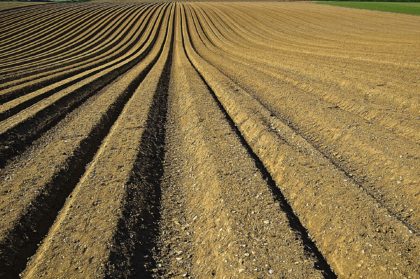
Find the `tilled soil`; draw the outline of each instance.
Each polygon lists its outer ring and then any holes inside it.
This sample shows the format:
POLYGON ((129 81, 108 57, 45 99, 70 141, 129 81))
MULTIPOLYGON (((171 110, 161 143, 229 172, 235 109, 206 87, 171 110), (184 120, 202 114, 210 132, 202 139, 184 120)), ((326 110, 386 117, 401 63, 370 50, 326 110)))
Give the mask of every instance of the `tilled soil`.
POLYGON ((8 10, 18 8, 25 6, 30 6, 34 5, 45 4, 45 2, 26 2, 8 1, 2 1, 4 2, 0 2, 0 11, 3 10, 8 10))
POLYGON ((417 278, 420 274, 419 224, 420 106, 420 17, 339 8, 306 3, 81 3, 32 6, 0 10, 0 160, 2 182, 0 188, 0 277, 5 278, 212 278, 417 278))

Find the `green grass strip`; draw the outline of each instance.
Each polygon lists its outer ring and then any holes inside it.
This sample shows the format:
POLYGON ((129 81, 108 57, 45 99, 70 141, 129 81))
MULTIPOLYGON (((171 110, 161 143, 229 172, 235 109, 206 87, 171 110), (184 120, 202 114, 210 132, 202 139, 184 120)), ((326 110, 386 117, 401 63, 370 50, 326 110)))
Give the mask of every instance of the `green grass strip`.
POLYGON ((390 12, 401 13, 415 15, 420 15, 420 3, 416 2, 364 2, 342 1, 320 1, 316 3, 318 3, 331 5, 343 7, 363 9, 390 12))

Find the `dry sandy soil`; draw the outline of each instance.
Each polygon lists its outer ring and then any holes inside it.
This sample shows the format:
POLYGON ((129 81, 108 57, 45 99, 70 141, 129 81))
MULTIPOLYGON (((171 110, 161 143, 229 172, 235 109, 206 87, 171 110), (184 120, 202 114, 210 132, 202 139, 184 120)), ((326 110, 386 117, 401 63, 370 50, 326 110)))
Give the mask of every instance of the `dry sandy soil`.
POLYGON ((5 10, 17 8, 27 6, 29 6, 41 4, 45 4, 45 2, 9 2, 5 1, 7 2, 0 2, 0 11, 5 10))
POLYGON ((17 8, 26 6, 30 6, 37 5, 46 4, 46 2, 9 2, 5 1, 7 2, 0 2, 0 11, 8 10, 17 8))
POLYGON ((7 278, 158 278, 419 278, 420 172, 420 17, 340 8, 307 3, 158 3, 142 4, 82 3, 32 6, 0 11, 0 252, 0 278, 7 278))

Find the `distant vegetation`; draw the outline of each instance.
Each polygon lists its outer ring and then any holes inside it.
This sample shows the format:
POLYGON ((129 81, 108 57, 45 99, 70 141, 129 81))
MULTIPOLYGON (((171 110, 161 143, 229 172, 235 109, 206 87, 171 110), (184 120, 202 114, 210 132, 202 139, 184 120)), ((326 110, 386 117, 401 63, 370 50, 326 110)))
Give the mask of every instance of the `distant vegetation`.
POLYGON ((416 15, 420 15, 420 2, 416 2, 407 0, 409 1, 394 2, 388 1, 382 2, 360 1, 322 1, 317 3, 319 3, 337 6, 344 7, 363 9, 400 13, 416 15))
POLYGON ((407 3, 419 3, 420 5, 420 0, 396 0, 398 1, 392 0, 385 0, 381 1, 375 0, 323 0, 321 1, 316 1, 319 2, 324 2, 333 3, 335 2, 340 3, 344 2, 349 3, 360 3, 365 2, 381 4, 384 3, 394 3, 398 4, 407 3))

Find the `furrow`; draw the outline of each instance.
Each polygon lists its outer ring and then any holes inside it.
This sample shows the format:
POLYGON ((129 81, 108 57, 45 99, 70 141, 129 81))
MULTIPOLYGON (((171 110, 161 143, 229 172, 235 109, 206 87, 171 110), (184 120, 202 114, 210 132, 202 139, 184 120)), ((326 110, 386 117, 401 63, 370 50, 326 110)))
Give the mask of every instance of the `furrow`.
POLYGON ((131 49, 135 47, 134 38, 140 35, 146 30, 145 25, 150 19, 155 9, 145 9, 147 10, 140 9, 127 18, 124 25, 119 26, 118 30, 113 30, 119 32, 107 32, 104 36, 106 44, 98 47, 94 53, 84 57, 73 57, 79 60, 77 60, 66 63, 66 59, 62 61, 61 67, 57 65, 55 70, 45 71, 37 68, 38 73, 34 72, 23 78, 16 78, 2 85, 1 97, 3 104, 13 99, 26 94, 55 82, 59 81, 93 68, 118 59, 123 54, 131 49), (127 39, 120 40, 123 36, 127 39), (94 58, 96 54, 96 60, 94 58))
POLYGON ((14 3, 8 2, 10 3, 3 3, 5 4, 1 5, 0 10, 1 12, 5 12, 6 15, 8 12, 12 12, 18 9, 20 10, 18 11, 24 10, 21 8, 24 8, 36 5, 44 4, 44 3, 35 2, 37 3, 26 2, 12 2, 14 3))
POLYGON ((322 278, 322 274, 318 269, 316 258, 304 248, 305 245, 299 235, 289 227, 289 221, 286 214, 280 209, 278 201, 273 198, 266 181, 265 175, 260 171, 235 132, 235 128, 231 126, 210 93, 209 89, 191 65, 184 53, 179 17, 169 97, 170 102, 165 162, 162 189, 160 233, 158 244, 153 255, 157 258, 159 264, 154 277, 161 278, 171 278, 180 276, 195 278, 221 277, 238 278, 260 278, 272 275, 279 277, 301 277, 322 278))
MULTIPOLYGON (((387 209, 389 213, 406 225, 413 232, 417 232, 418 220, 416 209, 417 199, 415 194, 416 190, 413 186, 416 182, 416 159, 403 161, 398 156, 404 152, 411 158, 415 158, 416 145, 408 143, 403 139, 393 137, 380 129, 373 127, 357 117, 340 110, 329 108, 329 105, 300 92, 294 88, 285 87, 283 83, 269 77, 256 68, 245 67, 234 61, 226 63, 230 59, 226 58, 222 61, 215 56, 205 52, 205 57, 220 67, 222 72, 231 78, 258 99, 274 114, 301 136, 321 155, 328 159, 338 170, 346 174, 350 180, 360 187, 387 209), (404 184, 409 187, 395 187, 396 173, 404 178, 404 184), (252 83, 247 80, 251 72, 265 83, 252 83), (387 138, 388 142, 384 143, 372 137, 373 134, 378 138, 387 138), (294 98, 287 98, 288 94, 293 89, 294 98), (290 108, 301 107, 300 112, 290 108), (367 131, 365 136, 359 130, 367 131), (389 168, 384 169, 384 161, 389 168), (369 163, 369 168, 364 167, 369 163), (311 115, 310 120, 307 115, 311 115), (400 144, 404 144, 403 149, 400 144)), ((206 34, 202 33, 202 39, 206 40, 206 34)))
POLYGON ((17 35, 13 36, 8 40, 3 40, 0 44, 0 50, 2 53, 0 56, 1 59, 9 57, 8 50, 18 50, 18 47, 29 43, 30 44, 40 38, 44 35, 48 36, 49 32, 53 33, 57 30, 60 30, 60 28, 75 19, 83 13, 83 9, 77 8, 67 9, 70 11, 60 13, 55 17, 53 19, 43 20, 30 32, 22 32, 17 35))
MULTIPOLYGON (((280 43, 276 43, 272 42, 273 46, 268 48, 259 42, 258 37, 252 41, 253 48, 258 47, 262 51, 253 55, 269 64, 280 65, 286 65, 290 68, 293 68, 296 73, 305 72, 305 75, 315 75, 317 80, 326 80, 330 84, 339 82, 340 90, 346 89, 352 95, 356 93, 363 99, 386 109, 387 113, 391 111, 395 113, 404 112, 415 113, 418 109, 418 103, 414 102, 407 102, 407 98, 413 100, 416 85, 415 81, 419 67, 408 67, 404 62, 393 66, 389 66, 374 64, 370 65, 365 61, 351 60, 351 64, 348 58, 333 59, 326 57, 317 57, 318 52, 313 51, 309 55, 300 50, 296 47, 294 51, 296 55, 285 55, 289 49, 285 48, 278 49, 280 56, 273 51, 280 43), (407 83, 411 83, 414 88, 407 88, 407 83), (388 80, 383 76, 391 77, 397 75, 396 77, 388 80), (264 49, 268 50, 267 54, 264 54, 264 49), (394 94, 395 91, 399 91, 398 95, 394 94), (266 59, 268 54, 271 59, 266 59)), ((242 33, 240 39, 245 45, 251 36, 245 36, 248 30, 243 30, 243 24, 238 26, 232 30, 234 34, 242 33)), ((417 55, 411 47, 406 51, 412 54, 408 59, 413 62, 412 66, 416 65, 415 60, 410 57, 417 55)), ((235 26, 235 22, 229 17, 224 18, 229 21, 224 25, 229 27, 235 26)), ((388 57, 381 57, 382 62, 388 61, 388 57)), ((363 44, 369 44, 371 40, 365 40, 363 44)), ((411 26, 405 26, 404 29, 410 29, 411 26)), ((348 33, 348 29, 342 31, 348 33)), ((401 54, 397 57, 401 60, 401 54)), ((307 28, 312 29, 310 24, 307 28)))
MULTIPOLYGON (((53 9, 47 5, 42 7, 38 7, 36 11, 30 16, 26 18, 22 18, 21 14, 15 17, 19 19, 15 25, 11 24, 3 26, 8 29, 10 34, 5 37, 10 37, 12 38, 19 34, 19 32, 23 33, 27 29, 24 25, 32 25, 38 28, 40 24, 43 24, 56 17, 61 13, 65 13, 70 7, 65 4, 60 5, 55 5, 55 8, 53 9), (36 21, 36 17, 42 18, 42 22, 36 21)), ((100 7, 103 9, 115 7, 116 6, 111 4, 109 5, 101 5, 100 7)), ((88 7, 82 7, 82 9, 90 10, 95 8, 95 5, 92 5, 88 7)), ((34 29, 32 33, 36 34, 39 30, 34 29)), ((77 4, 72 6, 78 8, 77 4)), ((79 8, 81 8, 80 5, 79 3, 79 8)), ((6 32, 2 33, 5 35, 6 32)), ((96 6, 98 8, 100 6, 96 6)))
MULTIPOLYGON (((138 195, 144 195, 149 198, 155 190, 147 185, 146 178, 136 181, 135 175, 154 175, 142 173, 138 168, 139 164, 155 168, 159 162, 159 149, 163 148, 162 143, 164 132, 164 113, 165 83, 166 75, 165 66, 170 58, 169 52, 172 34, 172 13, 165 15, 165 27, 166 31, 159 35, 160 51, 160 58, 145 78, 132 84, 134 93, 106 138, 86 172, 74 190, 57 219, 24 273, 23 278, 36 278, 44 276, 55 277, 69 276, 73 278, 100 277, 110 277, 114 278, 127 277, 135 266, 141 263, 142 257, 130 254, 121 263, 117 261, 116 256, 120 252, 117 245, 122 221, 141 217, 134 214, 138 211, 147 211, 149 205, 153 205, 153 200, 145 199, 134 208, 128 208, 131 199, 138 195), (113 267, 117 267, 117 263, 130 267, 120 274, 113 276, 113 267), (59 252, 63 248, 78 257, 61 257, 59 252), (76 235, 84 235, 75 247, 71 241, 76 235), (93 210, 87 211, 78 206, 84 204, 88 205, 93 210), (51 262, 56 263, 57 268, 51 267, 51 262), (146 159, 145 155, 150 159, 141 162, 137 161, 146 159), (137 189, 131 188, 137 183, 137 189), (125 216, 134 213, 133 217, 125 216), (166 44, 162 42, 166 36, 166 44)), ((136 231, 130 231, 133 238, 136 231)))
MULTIPOLYGON (((153 25, 148 25, 149 32, 141 38, 145 37, 144 44, 139 51, 135 53, 135 57, 128 61, 123 61, 109 69, 98 73, 91 77, 75 84, 62 90, 61 94, 54 94, 46 100, 39 103, 29 108, 29 111, 23 111, 24 118, 20 113, 8 119, 0 125, 2 134, 0 162, 2 166, 11 158, 18 154, 27 147, 30 143, 56 124, 67 114, 81 104, 88 98, 139 62, 148 54, 156 41, 157 37, 153 36, 157 31, 162 23, 162 18, 157 18, 157 22, 153 25)), ((140 39, 139 44, 143 44, 140 39)))
MULTIPOLYGON (((415 258, 418 251, 412 247, 419 247, 418 238, 400 222, 391 216, 368 195, 339 172, 309 147, 302 138, 282 123, 240 87, 199 56, 192 46, 187 44, 186 49, 191 61, 207 82, 252 149, 267 169, 303 225, 308 229, 308 233, 338 276, 348 277, 357 276, 414 276, 418 271, 415 258), (364 253, 381 255, 380 259, 373 257, 367 259, 364 253), (389 269, 383 267, 384 261, 389 269)), ((188 35, 196 41, 195 33, 188 35)))
MULTIPOLYGON (((29 61, 17 63, 20 68, 14 68, 1 71, 4 73, 2 81, 5 82, 13 80, 18 80, 31 74, 44 72, 51 69, 54 66, 58 67, 59 62, 61 62, 63 67, 69 65, 69 60, 74 63, 83 59, 87 59, 89 58, 88 54, 95 53, 94 51, 105 49, 111 46, 107 45, 109 39, 108 35, 114 33, 121 33, 118 31, 124 29, 121 27, 128 25, 134 14, 137 9, 135 6, 130 9, 121 10, 117 13, 115 13, 102 22, 98 22, 97 25, 89 27, 93 30, 85 30, 86 36, 83 43, 79 44, 77 48, 72 47, 72 45, 61 48, 53 52, 46 54, 44 53, 35 57, 31 57, 29 61), (35 64, 38 65, 36 69, 32 68, 35 64), (8 78, 12 73, 14 75, 8 78), (60 53, 59 57, 56 55, 60 53)), ((7 88, 5 83, 2 88, 7 88)))
MULTIPOLYGON (((30 20, 33 18, 28 18, 27 20, 33 27, 18 31, 23 25, 18 23, 10 30, 17 33, 10 36, 9 40, 2 40, 2 50, 13 50, 10 48, 16 44, 21 44, 28 41, 30 43, 35 43, 34 38, 41 38, 44 36, 49 36, 48 31, 52 33, 59 31, 60 27, 64 27, 68 24, 72 24, 67 19, 73 19, 95 11, 95 8, 99 10, 105 10, 117 7, 111 4, 109 5, 97 5, 75 4, 64 4, 62 5, 56 5, 54 9, 54 13, 52 13, 48 6, 42 6, 46 9, 38 8, 37 16, 45 13, 46 15, 40 17, 41 20, 30 20), (48 23, 55 23, 49 26, 48 23)), ((8 26, 9 28, 14 26, 8 26)))
MULTIPOLYGON (((112 48, 101 55, 101 59, 98 61, 93 58, 86 61, 86 63, 83 62, 50 72, 46 75, 41 74, 40 77, 34 76, 32 80, 8 89, 2 91, 0 97, 1 102, 5 102, 9 101, 33 91, 53 84, 55 83, 86 72, 91 74, 90 70, 98 70, 110 65, 114 65, 124 59, 134 55, 135 46, 140 44, 135 39, 147 30, 152 23, 150 21, 156 20, 156 10, 152 9, 151 13, 148 13, 141 17, 142 20, 135 22, 135 27, 130 28, 126 27, 126 33, 124 33, 124 39, 120 41, 114 40, 111 44, 112 48)), ((109 36, 112 38, 121 36, 122 34, 114 35, 109 36)))
POLYGON ((108 65, 112 62, 117 62, 132 54, 134 48, 138 43, 135 39, 147 30, 147 26, 154 17, 152 15, 156 16, 155 9, 150 9, 151 11, 144 14, 140 13, 136 16, 141 20, 131 22, 133 25, 125 26, 123 33, 113 34, 108 34, 111 40, 109 47, 102 50, 96 60, 94 56, 84 61, 51 71, 37 75, 33 75, 31 80, 26 79, 22 84, 18 80, 4 85, 8 88, 2 90, 0 97, 1 102, 7 102, 21 96, 33 91, 71 77, 99 66, 108 65), (118 40, 123 37, 125 39, 118 40))
POLYGON ((160 53, 163 49, 164 30, 168 23, 165 19, 166 11, 161 18, 166 22, 159 26, 160 31, 155 36, 159 37, 150 54, 126 74, 106 88, 90 102, 78 109, 67 117, 61 126, 60 125, 43 139, 38 147, 33 150, 36 160, 22 161, 10 166, 4 189, 8 189, 6 194, 2 195, 0 214, 7 214, 11 203, 16 204, 16 197, 20 195, 19 204, 19 209, 8 215, 8 219, 3 219, 0 234, 2 272, 4 276, 9 275, 14 278, 25 266, 27 257, 34 253, 38 243, 47 232, 66 199, 85 172, 85 168, 95 155, 101 153, 98 149, 104 141, 103 140, 123 110, 126 104, 132 97, 136 89, 155 63, 160 53), (14 167, 20 164, 25 164, 25 171, 32 170, 42 170, 43 174, 29 182, 21 175, 22 170, 14 167), (32 190, 27 191, 28 185, 32 190), (80 126, 81 120, 85 124, 80 126), (56 148, 51 148, 52 144, 56 148))
POLYGON ((74 15, 74 17, 68 15, 68 22, 64 21, 63 25, 56 26, 58 24, 50 23, 57 28, 48 31, 46 34, 39 34, 39 36, 32 39, 14 44, 8 44, 8 49, 3 49, 1 58, 1 68, 10 66, 15 62, 14 60, 19 61, 28 57, 41 51, 46 51, 50 45, 60 46, 69 37, 74 33, 81 32, 86 24, 87 26, 92 20, 99 19, 101 14, 104 15, 108 12, 112 11, 114 9, 106 9, 102 8, 102 9, 84 11, 79 14, 74 15))
POLYGON ((159 72, 153 72, 151 79, 155 81, 157 75, 158 77, 155 92, 149 111, 142 135, 138 153, 134 163, 132 172, 127 181, 125 196, 121 209, 121 215, 118 221, 117 230, 112 240, 113 249, 110 254, 106 273, 108 278, 124 278, 149 277, 153 268, 156 268, 156 264, 151 254, 152 249, 155 245, 156 237, 158 233, 158 224, 160 216, 161 182, 163 171, 163 163, 165 148, 165 143, 168 101, 168 87, 171 73, 173 40, 173 31, 174 27, 173 20, 174 15, 172 11, 171 16, 170 36, 162 59, 163 67, 156 68, 159 72))
POLYGON ((3 58, 0 66, 0 70, 5 73, 20 70, 18 66, 28 62, 29 61, 39 61, 42 56, 50 56, 54 55, 54 51, 64 49, 68 49, 73 46, 78 45, 78 47, 86 42, 88 35, 92 35, 97 30, 99 30, 98 26, 106 26, 113 16, 118 15, 118 11, 124 9, 116 7, 107 9, 84 13, 83 17, 79 17, 78 21, 67 25, 57 34, 49 34, 49 37, 46 37, 36 40, 34 44, 26 44, 25 47, 11 53, 8 59, 3 58))
POLYGON ((14 21, 10 22, 4 21, 4 25, 1 26, 2 30, 2 35, 1 39, 4 40, 12 38, 20 33, 19 32, 23 33, 33 28, 39 27, 38 25, 43 23, 47 21, 57 15, 63 8, 63 6, 59 7, 58 5, 53 5, 51 6, 44 6, 43 8, 39 7, 35 8, 32 12, 26 15, 21 13, 19 13, 13 17, 14 21), (3 30, 4 27, 7 30, 3 30))
MULTIPOLYGON (((329 104, 330 107, 346 111, 352 113, 356 117, 361 117, 370 124, 375 124, 381 128, 385 128, 394 134, 394 137, 404 137, 404 141, 408 140, 416 143, 420 139, 416 130, 417 123, 408 117, 407 113, 396 112, 391 114, 390 111, 394 107, 382 103, 370 102, 367 105, 363 100, 363 95, 358 99, 349 97, 343 94, 338 94, 334 92, 349 91, 341 86, 333 86, 338 83, 336 79, 331 79, 324 81, 323 77, 319 75, 315 76, 309 76, 300 72, 284 66, 277 62, 273 62, 273 56, 271 51, 269 59, 260 54, 256 56, 252 50, 256 47, 242 41, 240 37, 236 37, 234 28, 232 32, 226 33, 225 26, 230 26, 229 23, 222 23, 216 27, 213 21, 217 16, 212 13, 210 17, 204 9, 198 9, 198 11, 204 14, 204 19, 212 23, 208 26, 215 26, 217 32, 212 28, 213 33, 209 33, 212 41, 221 53, 230 53, 229 58, 244 65, 244 67, 254 68, 265 73, 273 78, 280 80, 308 94, 315 94, 320 97, 320 101, 329 104), (245 49, 238 51, 238 40, 242 47, 249 46, 245 49)), ((348 94, 354 94, 352 91, 348 94)))
POLYGON ((90 3, 54 3, 39 5, 5 2, 0 6, 0 278, 364 278, 417 278, 420 273, 420 190, 419 186, 420 170, 420 81, 420 20, 418 16, 343 8, 304 2, 99 3, 107 0, 95 0, 90 3))
MULTIPOLYGON (((54 51, 60 51, 63 49, 68 49, 76 43, 69 39, 73 38, 81 40, 81 36, 77 36, 67 33, 66 36, 62 36, 59 40, 49 40, 49 43, 43 40, 42 47, 38 47, 26 55, 21 55, 17 59, 10 61, 8 67, 10 68, 11 66, 29 62, 34 60, 36 58, 43 57, 48 58, 47 54, 53 57, 54 51), (60 46, 55 49, 51 48, 54 46, 60 46), (46 50, 54 50, 48 52, 46 50), (69 36, 72 35, 72 37, 69 36)), ((134 5, 127 7, 121 7, 117 6, 104 10, 107 11, 112 12, 112 15, 115 16, 119 14, 123 11, 125 12, 144 8, 147 5, 134 5)), ((84 26, 80 29, 75 27, 75 31, 77 31, 85 29, 88 27, 96 32, 104 32, 99 28, 94 27, 104 25, 104 21, 98 21, 101 18, 95 17, 96 25, 90 26, 84 26)), ((101 13, 102 16, 106 15, 106 13, 101 13)), ((110 17, 105 18, 109 21, 110 17)), ((87 42, 83 42, 81 46, 87 42)))

